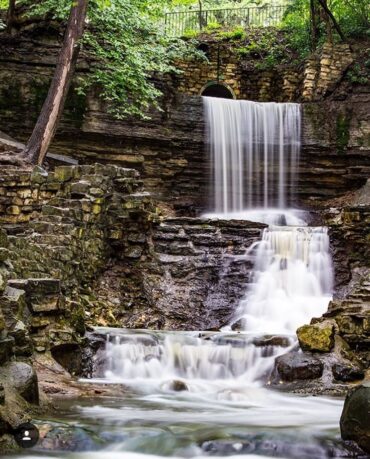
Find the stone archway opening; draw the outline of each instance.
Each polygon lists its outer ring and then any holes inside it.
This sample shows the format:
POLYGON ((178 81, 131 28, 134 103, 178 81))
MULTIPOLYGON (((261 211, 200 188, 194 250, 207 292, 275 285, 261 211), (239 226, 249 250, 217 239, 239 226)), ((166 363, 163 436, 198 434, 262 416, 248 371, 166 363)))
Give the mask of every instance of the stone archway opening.
POLYGON ((235 99, 235 95, 230 87, 225 84, 224 84, 217 82, 210 82, 201 89, 200 95, 206 97, 213 97, 231 99, 235 99))

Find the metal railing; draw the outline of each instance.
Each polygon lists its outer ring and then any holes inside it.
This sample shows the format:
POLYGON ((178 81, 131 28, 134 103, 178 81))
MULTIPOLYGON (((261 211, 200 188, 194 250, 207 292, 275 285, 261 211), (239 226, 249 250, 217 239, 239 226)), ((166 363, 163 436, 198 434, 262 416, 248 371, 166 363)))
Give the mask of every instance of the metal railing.
POLYGON ((204 31, 208 29, 220 27, 220 28, 237 26, 250 27, 261 27, 276 26, 280 24, 288 5, 266 5, 262 7, 229 8, 225 9, 195 10, 167 13, 165 16, 165 25, 167 35, 177 37, 193 33, 204 31))

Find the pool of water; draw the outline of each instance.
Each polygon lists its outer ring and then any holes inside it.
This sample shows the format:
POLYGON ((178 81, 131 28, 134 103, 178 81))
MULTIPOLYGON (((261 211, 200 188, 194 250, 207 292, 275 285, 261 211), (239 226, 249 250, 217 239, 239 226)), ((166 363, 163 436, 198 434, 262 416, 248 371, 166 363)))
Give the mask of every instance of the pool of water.
POLYGON ((245 386, 241 381, 209 380, 193 380, 189 383, 198 390, 177 392, 170 389, 170 381, 151 381, 132 381, 126 395, 121 398, 67 400, 58 400, 58 419, 40 419, 36 421, 45 438, 33 449, 15 457, 25 459, 47 457, 71 459, 151 459, 155 456, 190 458, 215 456, 219 457, 258 458, 268 457, 310 459, 347 456, 341 444, 338 425, 343 402, 339 399, 285 394, 254 385, 245 386))

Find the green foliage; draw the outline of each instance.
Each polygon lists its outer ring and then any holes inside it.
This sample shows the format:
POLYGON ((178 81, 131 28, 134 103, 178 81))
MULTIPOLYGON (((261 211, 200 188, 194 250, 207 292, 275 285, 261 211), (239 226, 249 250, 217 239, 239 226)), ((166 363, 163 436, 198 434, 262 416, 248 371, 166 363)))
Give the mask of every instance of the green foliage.
POLYGON ((370 2, 367 0, 331 0, 329 4, 339 23, 345 35, 349 37, 370 37, 370 2))
POLYGON ((243 26, 236 26, 235 28, 229 31, 220 32, 219 36, 221 37, 219 38, 224 38, 230 40, 244 40, 246 37, 246 32, 243 26))
POLYGON ((196 39, 199 35, 199 31, 198 31, 191 29, 186 29, 183 34, 183 37, 189 39, 196 39))
POLYGON ((297 53, 300 58, 304 58, 309 54, 311 46, 310 31, 310 21, 309 0, 294 0, 287 9, 282 26, 288 41, 289 46, 297 53))
MULTIPOLYGON (((83 48, 90 58, 90 72, 80 80, 79 93, 84 93, 92 84, 98 88, 100 96, 107 102, 108 109, 115 117, 120 118, 132 115, 146 117, 149 108, 153 106, 159 109, 158 98, 162 93, 156 87, 152 79, 156 72, 165 73, 177 71, 174 63, 175 59, 186 56, 194 51, 189 43, 179 39, 171 39, 165 36, 163 27, 158 27, 158 22, 162 17, 167 0, 90 0, 87 18, 88 24, 83 39, 83 48)), ((37 15, 48 15, 55 19, 64 19, 68 16, 72 0, 45 0, 35 5, 32 0, 23 0, 30 8, 30 14, 37 15)))
POLYGON ((356 63, 351 67, 346 76, 349 81, 354 84, 366 85, 370 85, 370 48, 364 49, 357 63, 356 63))
POLYGON ((248 62, 249 66, 253 65, 255 68, 262 69, 269 69, 275 67, 280 64, 291 62, 294 57, 292 51, 289 47, 286 37, 282 33, 275 29, 251 29, 248 33, 244 41, 243 46, 236 48, 235 51, 238 56, 248 62))
POLYGON ((220 24, 216 21, 211 21, 207 23, 206 33, 207 31, 212 32, 220 29, 221 28, 221 24, 220 24))
MULTIPOLYGON (((370 2, 367 0, 328 0, 328 6, 335 17, 346 38, 351 38, 370 37, 370 2)), ((310 30, 310 2, 307 0, 293 0, 291 4, 287 9, 283 23, 282 28, 286 31, 290 46, 296 50, 301 57, 305 57, 309 53, 311 45, 310 30)), ((319 40, 317 45, 320 46, 327 38, 327 33, 324 23, 319 24, 319 40)))

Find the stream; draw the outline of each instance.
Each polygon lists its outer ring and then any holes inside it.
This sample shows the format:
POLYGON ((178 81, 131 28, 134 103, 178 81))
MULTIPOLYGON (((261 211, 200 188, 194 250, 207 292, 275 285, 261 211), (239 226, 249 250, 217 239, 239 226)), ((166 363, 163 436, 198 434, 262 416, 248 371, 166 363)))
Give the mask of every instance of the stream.
MULTIPOLYGON (((264 345, 265 336, 240 333, 154 332, 101 329, 96 332, 107 337, 107 344, 96 357, 96 378, 81 380, 81 384, 98 383, 121 384, 127 389, 124 397, 69 400, 57 399, 58 419, 36 420, 41 432, 48 430, 46 437, 34 448, 32 453, 16 457, 31 459, 36 457, 85 458, 101 459, 159 457, 248 457, 312 458, 343 457, 344 451, 341 445, 338 424, 343 402, 333 398, 293 395, 270 390, 264 386, 271 357, 288 350, 282 346, 264 345)), ((280 345, 289 346, 293 337, 283 336, 280 345)))

